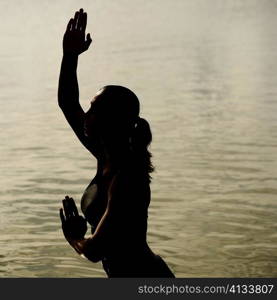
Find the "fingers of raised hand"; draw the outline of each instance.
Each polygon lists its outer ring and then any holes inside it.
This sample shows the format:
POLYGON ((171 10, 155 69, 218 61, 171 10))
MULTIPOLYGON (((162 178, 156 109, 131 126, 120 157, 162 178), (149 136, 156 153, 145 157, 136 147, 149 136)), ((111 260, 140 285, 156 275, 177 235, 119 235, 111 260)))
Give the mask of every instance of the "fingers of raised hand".
POLYGON ((86 27, 87 23, 87 13, 82 10, 84 9, 80 9, 80 10, 75 12, 74 18, 71 18, 68 23, 67 27, 67 31, 71 31, 75 30, 77 31, 81 31, 85 32, 86 27))
POLYGON ((71 30, 73 30, 85 32, 87 21, 87 15, 83 10, 83 9, 78 10, 80 11, 75 12, 74 18, 72 22, 72 26, 71 30))
POLYGON ((80 9, 78 17, 78 21, 77 23, 76 30, 80 31, 85 32, 86 27, 87 23, 87 14, 82 10, 84 9, 80 9))
POLYGON ((89 42, 89 45, 92 41, 90 34, 89 32, 86 37, 86 42, 89 42))
POLYGON ((74 17, 72 24, 72 30, 76 30, 77 28, 78 20, 80 12, 78 11, 76 11, 74 17))
POLYGON ((85 32, 86 27, 87 23, 87 14, 84 12, 82 15, 82 17, 80 21, 80 30, 83 32, 85 32))
POLYGON ((92 40, 89 33, 88 32, 86 39, 84 47, 85 49, 83 50, 87 50, 89 47, 92 41, 92 40))
POLYGON ((66 30, 68 32, 72 30, 73 19, 71 18, 68 23, 66 30))

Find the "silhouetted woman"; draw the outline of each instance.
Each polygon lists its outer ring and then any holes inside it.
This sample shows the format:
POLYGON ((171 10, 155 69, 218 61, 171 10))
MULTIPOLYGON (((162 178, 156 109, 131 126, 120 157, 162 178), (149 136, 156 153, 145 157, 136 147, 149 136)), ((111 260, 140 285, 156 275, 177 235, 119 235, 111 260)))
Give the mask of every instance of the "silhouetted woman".
POLYGON ((81 208, 84 214, 85 218, 79 215, 74 200, 66 196, 63 202, 63 206, 60 210, 60 216, 65 237, 72 247, 81 255, 93 262, 101 261, 108 277, 175 277, 162 258, 152 252, 147 243, 147 213, 150 200, 150 174, 153 170, 151 163, 151 153, 147 150, 152 138, 150 128, 146 120, 139 117, 139 102, 135 94, 125 87, 117 86, 107 86, 101 89, 95 96, 87 113, 83 111, 80 105, 76 70, 77 70, 78 55, 87 50, 91 42, 90 34, 85 35, 87 15, 81 8, 69 22, 63 40, 63 57, 59 81, 58 102, 68 122, 81 142, 97 159, 97 173, 85 191, 81 200, 81 208), (86 239, 87 221, 91 226, 91 236, 86 239))

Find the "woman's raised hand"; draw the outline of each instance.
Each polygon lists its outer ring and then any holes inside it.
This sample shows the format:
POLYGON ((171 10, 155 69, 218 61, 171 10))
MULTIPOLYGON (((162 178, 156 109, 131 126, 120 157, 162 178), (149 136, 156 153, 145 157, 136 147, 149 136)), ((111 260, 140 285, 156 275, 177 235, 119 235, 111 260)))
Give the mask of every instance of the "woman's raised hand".
POLYGON ((88 49, 92 41, 89 32, 86 36, 85 34, 86 27, 87 21, 87 14, 82 10, 84 9, 81 9, 75 13, 74 19, 71 18, 67 26, 67 28, 63 38, 63 51, 65 55, 66 53, 79 55, 80 54, 88 49))

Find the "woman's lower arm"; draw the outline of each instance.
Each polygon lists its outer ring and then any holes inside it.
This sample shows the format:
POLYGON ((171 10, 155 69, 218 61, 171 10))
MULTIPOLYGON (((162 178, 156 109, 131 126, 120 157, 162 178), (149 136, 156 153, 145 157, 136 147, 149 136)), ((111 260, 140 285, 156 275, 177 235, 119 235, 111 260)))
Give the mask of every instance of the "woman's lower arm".
POLYGON ((97 262, 101 260, 103 256, 102 250, 99 244, 99 243, 96 242, 94 237, 93 236, 89 238, 85 238, 77 240, 68 240, 69 244, 73 247, 78 254, 84 256, 88 259, 93 262, 97 262))
POLYGON ((74 107, 75 104, 79 104, 79 90, 78 85, 77 74, 78 54, 64 53, 62 60, 59 80, 58 95, 58 101, 59 105, 62 109, 67 108, 74 107))

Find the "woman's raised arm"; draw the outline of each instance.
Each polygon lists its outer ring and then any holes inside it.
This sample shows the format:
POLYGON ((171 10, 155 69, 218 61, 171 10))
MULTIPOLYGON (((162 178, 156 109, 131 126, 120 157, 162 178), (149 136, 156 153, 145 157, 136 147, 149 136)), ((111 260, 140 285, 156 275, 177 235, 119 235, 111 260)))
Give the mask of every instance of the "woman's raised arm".
POLYGON ((86 36, 85 34, 87 19, 87 14, 81 9, 76 12, 74 18, 69 20, 63 39, 63 56, 60 73, 58 92, 58 103, 64 114, 68 122, 79 139, 84 145, 87 148, 92 152, 88 145, 87 140, 84 134, 84 112, 79 102, 79 92, 77 76, 77 71, 78 57, 80 54, 88 49, 92 41, 89 32, 86 36))

